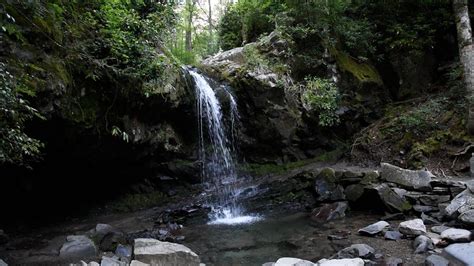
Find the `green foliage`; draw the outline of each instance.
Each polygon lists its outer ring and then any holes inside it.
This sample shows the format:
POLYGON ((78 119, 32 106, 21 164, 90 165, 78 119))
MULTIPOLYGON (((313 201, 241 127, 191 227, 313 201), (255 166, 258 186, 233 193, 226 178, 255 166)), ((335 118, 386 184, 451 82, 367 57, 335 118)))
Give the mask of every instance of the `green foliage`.
POLYGON ((43 145, 37 140, 29 137, 24 131, 25 123, 33 117, 39 115, 35 109, 31 107, 27 101, 23 99, 22 95, 15 90, 17 85, 12 74, 6 68, 5 63, 0 63, 0 163, 6 163, 19 164, 28 166, 28 161, 37 158, 40 154, 40 149, 43 145))
POLYGON ((397 134, 410 132, 416 135, 422 135, 426 132, 439 129, 439 125, 438 121, 439 117, 444 111, 448 98, 444 97, 440 97, 428 101, 408 111, 403 112, 398 108, 390 109, 390 113, 395 116, 390 125, 389 125, 383 130, 387 134, 397 134))
POLYGON ((336 125, 340 122, 338 114, 336 112, 338 108, 340 97, 338 89, 334 82, 324 79, 311 77, 305 79, 305 85, 299 85, 302 90, 301 99, 304 108, 309 111, 319 112, 319 124, 322 126, 331 126, 336 125))

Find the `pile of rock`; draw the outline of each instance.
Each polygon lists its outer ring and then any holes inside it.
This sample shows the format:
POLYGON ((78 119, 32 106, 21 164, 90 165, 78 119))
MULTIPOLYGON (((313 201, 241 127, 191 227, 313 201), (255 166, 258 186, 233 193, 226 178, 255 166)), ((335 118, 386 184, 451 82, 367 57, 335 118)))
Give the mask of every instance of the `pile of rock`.
MULTIPOLYGON (((124 266, 131 265, 135 266, 156 265, 191 265, 200 266, 200 260, 198 255, 185 246, 180 244, 162 241, 151 238, 140 238, 130 239, 130 235, 125 234, 119 230, 107 224, 97 224, 95 228, 80 235, 69 235, 58 251, 47 255, 50 257, 41 257, 42 264, 47 265, 53 265, 62 264, 86 266, 124 266)), ((8 265, 4 261, 0 260, 0 266, 8 265)))
MULTIPOLYGON (((454 265, 474 265, 474 242, 474 238, 471 231, 464 229, 452 228, 445 226, 432 226, 429 231, 421 219, 412 219, 400 223, 395 230, 387 221, 380 221, 360 229, 358 234, 374 237, 383 235, 386 240, 398 240, 402 238, 413 239, 413 248, 415 253, 432 253, 426 259, 425 265, 447 266, 450 262, 454 265)), ((362 253, 358 253, 359 257, 363 258, 362 253)))

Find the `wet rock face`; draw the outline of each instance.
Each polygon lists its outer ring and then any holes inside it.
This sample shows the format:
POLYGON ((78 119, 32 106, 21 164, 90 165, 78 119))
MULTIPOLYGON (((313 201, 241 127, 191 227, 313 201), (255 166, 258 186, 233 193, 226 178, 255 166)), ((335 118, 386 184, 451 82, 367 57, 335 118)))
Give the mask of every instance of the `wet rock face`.
POLYGON ((339 219, 345 217, 345 213, 348 207, 348 206, 347 202, 337 202, 330 204, 326 204, 313 210, 310 216, 312 221, 313 221, 319 224, 322 224, 328 221, 339 219))

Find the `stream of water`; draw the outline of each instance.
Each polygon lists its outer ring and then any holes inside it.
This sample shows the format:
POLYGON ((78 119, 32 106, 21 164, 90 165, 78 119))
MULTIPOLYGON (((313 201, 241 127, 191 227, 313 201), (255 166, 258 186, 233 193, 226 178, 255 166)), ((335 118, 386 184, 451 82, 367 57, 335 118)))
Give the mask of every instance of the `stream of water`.
POLYGON ((195 84, 197 103, 199 138, 199 156, 202 163, 202 169, 201 173, 203 182, 207 191, 214 193, 215 197, 208 203, 211 208, 210 219, 210 224, 238 224, 254 222, 260 218, 258 216, 244 215, 244 211, 242 207, 238 202, 239 198, 235 184, 239 178, 236 169, 233 144, 235 139, 236 123, 239 116, 237 105, 237 101, 228 89, 224 89, 228 98, 230 104, 229 109, 230 128, 226 128, 221 104, 214 90, 204 76, 192 69, 189 72, 193 79, 195 84))

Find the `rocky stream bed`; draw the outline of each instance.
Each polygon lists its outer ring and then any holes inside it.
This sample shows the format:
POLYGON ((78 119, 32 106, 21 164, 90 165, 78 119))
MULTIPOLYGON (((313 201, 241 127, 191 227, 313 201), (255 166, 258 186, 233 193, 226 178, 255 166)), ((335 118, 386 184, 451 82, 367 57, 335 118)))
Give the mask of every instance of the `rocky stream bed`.
POLYGON ((417 171, 407 170, 383 163, 379 169, 365 169, 343 165, 324 167, 315 164, 293 170, 284 174, 246 180, 240 184, 240 198, 248 213, 257 215, 260 219, 244 224, 208 224, 208 209, 205 203, 210 193, 198 194, 188 200, 133 213, 105 215, 100 215, 41 229, 25 234, 19 234, 0 231, 0 265, 199 265, 203 263, 209 265, 434 265, 474 265, 474 238, 471 230, 474 223, 474 183, 467 178, 436 177, 428 171, 417 171))

